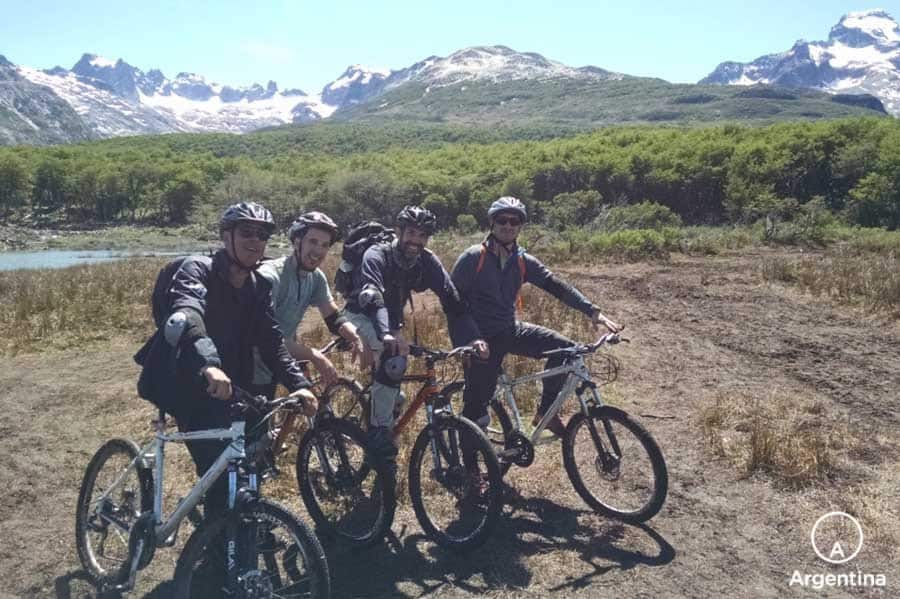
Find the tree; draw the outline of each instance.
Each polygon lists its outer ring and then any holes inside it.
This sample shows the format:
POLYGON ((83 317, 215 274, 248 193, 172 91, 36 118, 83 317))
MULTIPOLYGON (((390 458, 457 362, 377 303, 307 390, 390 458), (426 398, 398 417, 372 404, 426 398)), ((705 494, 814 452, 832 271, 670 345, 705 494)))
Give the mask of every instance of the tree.
POLYGON ((602 198, 600 193, 594 190, 557 194, 550 202, 543 204, 543 216, 544 222, 548 227, 560 231, 574 227, 581 227, 592 221, 599 213, 602 198))
POLYGON ((22 161, 12 154, 0 155, 0 208, 5 216, 9 216, 11 211, 24 205, 27 201, 28 183, 28 174, 22 161))
POLYGON ((48 156, 39 163, 35 171, 32 192, 32 202, 35 207, 39 207, 47 211, 52 211, 66 206, 67 200, 67 191, 68 177, 64 161, 48 156))
POLYGON ((166 183, 161 197, 161 212, 166 220, 172 224, 185 224, 188 217, 205 193, 203 178, 200 172, 193 169, 186 169, 179 172, 170 180, 166 183))

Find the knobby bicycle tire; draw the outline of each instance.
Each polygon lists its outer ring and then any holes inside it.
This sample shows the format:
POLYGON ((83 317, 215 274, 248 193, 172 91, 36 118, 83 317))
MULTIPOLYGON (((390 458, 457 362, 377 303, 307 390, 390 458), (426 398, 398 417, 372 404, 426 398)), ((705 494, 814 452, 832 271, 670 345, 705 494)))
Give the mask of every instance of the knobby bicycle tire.
POLYGON ((130 440, 116 438, 109 440, 101 446, 93 456, 86 469, 79 492, 76 510, 76 548, 83 568, 94 582, 100 587, 121 583, 127 577, 130 564, 128 548, 129 534, 139 514, 152 509, 153 495, 153 477, 149 470, 138 465, 133 468, 118 486, 104 501, 102 505, 94 505, 95 490, 102 494, 107 489, 96 489, 98 476, 109 461, 118 458, 115 470, 110 472, 109 484, 115 481, 124 470, 140 453, 140 448, 130 440), (101 545, 109 539, 118 545, 120 555, 114 558, 101 558, 104 547, 94 547, 89 538, 89 532, 101 535, 101 545), (127 530, 119 532, 111 521, 120 523, 127 530), (100 559, 114 562, 105 567, 100 563, 100 559), (108 537, 111 532, 114 538, 108 537))
POLYGON ((647 521, 660 511, 667 495, 668 475, 664 457, 658 445, 651 435, 643 426, 622 410, 609 406, 591 408, 590 415, 606 451, 615 454, 615 445, 619 448, 620 460, 616 460, 615 466, 602 465, 588 427, 588 417, 581 413, 575 414, 569 422, 563 442, 563 454, 565 469, 575 489, 584 501, 597 512, 626 522, 637 523, 647 521), (615 494, 623 495, 631 489, 646 497, 633 505, 623 506, 624 499, 616 499, 615 494), (579 458, 593 458, 580 469, 576 455, 576 441, 580 432, 587 436, 579 458), (638 472, 643 457, 649 459, 649 472, 638 472), (593 479, 591 485, 585 478, 593 479))
POLYGON ((321 394, 321 400, 323 404, 327 405, 335 417, 350 421, 359 426, 365 426, 366 407, 362 398, 364 390, 361 384, 355 380, 347 377, 339 377, 337 381, 328 386, 321 394))
POLYGON ((299 445, 296 462, 296 475, 299 489, 306 508, 320 531, 340 538, 356 546, 366 546, 382 540, 392 524, 396 507, 395 488, 384 464, 369 452, 365 434, 358 426, 345 420, 334 417, 320 420, 304 436, 299 445), (326 494, 349 509, 339 515, 329 506, 324 510, 321 502, 326 494), (324 452, 333 472, 324 472, 319 452, 324 452), (319 467, 314 473, 309 469, 313 457, 319 459, 319 467))
POLYGON ((466 418, 438 412, 433 422, 424 428, 416 439, 410 456, 408 482, 411 501, 418 521, 427 535, 440 545, 455 551, 467 551, 479 546, 485 542, 499 519, 502 506, 502 477, 496 456, 490 442, 478 426, 466 418), (426 484, 447 489, 457 500, 455 505, 466 511, 466 517, 473 516, 477 521, 472 531, 462 536, 455 536, 452 524, 445 529, 438 523, 435 515, 430 513, 425 504, 425 497, 428 493, 424 486, 421 469, 425 459, 433 467, 431 447, 432 438, 452 440, 453 444, 460 448, 463 436, 468 436, 475 452, 480 455, 485 470, 487 489, 478 494, 472 493, 474 489, 468 481, 469 473, 462 462, 461 451, 457 451, 454 457, 446 446, 438 450, 442 460, 447 461, 447 468, 438 473, 432 468, 429 472, 431 478, 426 484))
MULTIPOLYGON (((261 597, 302 597, 314 599, 327 599, 330 595, 330 578, 325 554, 318 540, 308 526, 278 504, 261 498, 244 508, 238 515, 242 520, 250 520, 255 525, 268 525, 268 531, 265 538, 258 534, 257 540, 264 545, 260 550, 264 571, 259 568, 239 573, 245 580, 253 578, 264 581, 261 585, 270 584, 271 588, 267 594, 256 594, 261 597), (280 526, 291 538, 268 540, 275 526, 280 526), (274 550, 279 548, 285 549, 285 556, 275 560, 274 550), (302 573, 298 565, 304 566, 302 573), (289 584, 285 585, 285 575, 289 584)), ((224 515, 209 521, 205 521, 189 538, 176 565, 174 580, 174 597, 181 599, 224 596, 223 582, 225 578, 224 563, 224 548, 216 548, 217 543, 221 543, 227 520, 235 515, 224 515)))

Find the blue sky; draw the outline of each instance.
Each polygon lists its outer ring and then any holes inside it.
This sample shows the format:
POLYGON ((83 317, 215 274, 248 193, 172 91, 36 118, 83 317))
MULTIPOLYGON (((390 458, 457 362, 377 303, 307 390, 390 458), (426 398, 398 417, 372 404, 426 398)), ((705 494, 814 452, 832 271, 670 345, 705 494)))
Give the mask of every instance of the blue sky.
POLYGON ((121 58, 142 69, 159 68, 170 78, 180 71, 197 72, 218 83, 239 85, 276 80, 281 88, 298 87, 314 94, 352 63, 399 69, 432 54, 442 56, 471 45, 503 44, 516 50, 536 52, 571 66, 592 65, 633 75, 656 76, 675 82, 695 82, 724 60, 749 61, 763 54, 785 50, 798 39, 825 40, 831 27, 847 12, 881 7, 900 21, 900 0, 875 4, 831 1, 757 0, 753 2, 604 1, 524 0, 505 2, 459 0, 438 2, 307 1, 147 0, 143 2, 86 0, 45 1, 0 0, 0 52, 14 63, 39 68, 61 65, 69 69, 85 51, 112 59, 121 58))

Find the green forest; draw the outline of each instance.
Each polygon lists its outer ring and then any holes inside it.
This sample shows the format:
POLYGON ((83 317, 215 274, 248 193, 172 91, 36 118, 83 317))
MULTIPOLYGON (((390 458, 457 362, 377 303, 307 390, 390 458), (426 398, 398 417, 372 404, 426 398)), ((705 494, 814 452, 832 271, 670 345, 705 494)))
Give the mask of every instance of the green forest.
POLYGON ((439 124, 380 124, 334 123, 282 129, 246 135, 171 135, 125 138, 69 146, 0 148, 0 216, 7 222, 23 222, 33 226, 130 224, 177 225, 189 223, 212 224, 223 206, 241 200, 259 201, 271 209, 283 227, 300 211, 314 208, 326 211, 345 225, 368 217, 388 221, 403 204, 423 204, 437 213, 443 227, 471 228, 483 223, 487 205, 500 194, 516 195, 526 201, 535 221, 555 229, 577 224, 586 226, 609 217, 609 210, 629 205, 662 206, 684 225, 749 223, 769 216, 787 220, 812 208, 834 214, 849 224, 896 229, 900 223, 900 124, 893 118, 852 118, 812 122, 793 122, 754 127, 731 124, 699 127, 616 126, 583 133, 539 128, 478 128, 439 124))

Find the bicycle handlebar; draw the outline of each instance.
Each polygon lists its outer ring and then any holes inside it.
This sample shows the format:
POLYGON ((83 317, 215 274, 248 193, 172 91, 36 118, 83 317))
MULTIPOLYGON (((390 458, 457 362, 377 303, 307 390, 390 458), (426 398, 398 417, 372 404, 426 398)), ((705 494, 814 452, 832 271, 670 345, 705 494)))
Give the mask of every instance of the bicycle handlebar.
POLYGON ((436 350, 417 345, 411 344, 409 347, 409 354, 414 357, 423 357, 437 361, 441 361, 458 356, 468 357, 477 355, 477 351, 471 346, 460 346, 448 351, 444 350, 436 350))
POLYGON ((229 402, 229 407, 232 412, 243 417, 248 412, 252 411, 264 416, 264 419, 281 409, 293 409, 299 407, 301 402, 301 398, 288 396, 277 398, 270 400, 261 395, 254 395, 239 387, 233 385, 233 391, 232 398, 229 402))
POLYGON ((548 357, 559 354, 566 354, 570 356, 574 356, 583 355, 595 352, 604 345, 614 345, 623 342, 630 342, 628 338, 621 337, 620 333, 612 333, 610 332, 600 337, 597 342, 590 344, 579 344, 571 346, 547 351, 542 353, 542 357, 548 357))

